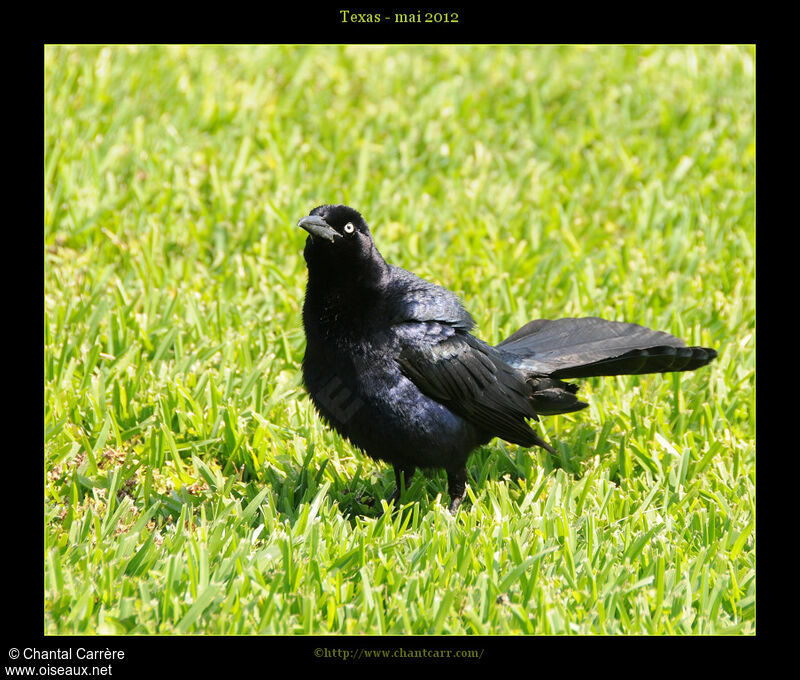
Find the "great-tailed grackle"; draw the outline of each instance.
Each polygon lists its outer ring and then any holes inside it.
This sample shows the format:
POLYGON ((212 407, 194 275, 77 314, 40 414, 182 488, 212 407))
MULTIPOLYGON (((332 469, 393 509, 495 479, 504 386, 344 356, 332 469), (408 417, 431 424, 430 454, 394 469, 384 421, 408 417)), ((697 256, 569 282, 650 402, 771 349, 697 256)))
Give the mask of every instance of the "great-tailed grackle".
POLYGON ((516 444, 554 450, 532 430, 527 420, 538 420, 538 416, 568 413, 588 406, 576 398, 578 386, 561 380, 567 378, 695 370, 718 356, 714 349, 687 346, 679 338, 638 325, 591 317, 531 321, 494 347, 471 335, 475 322, 455 294, 386 262, 377 250, 366 222, 357 211, 345 205, 322 205, 297 223, 308 232, 304 252, 309 271, 303 314, 307 346, 303 362, 303 380, 318 412, 342 435, 373 458, 393 464, 397 486, 390 499, 396 501, 418 467, 446 469, 451 512, 455 513, 466 493, 466 461, 473 450, 496 436, 516 444))

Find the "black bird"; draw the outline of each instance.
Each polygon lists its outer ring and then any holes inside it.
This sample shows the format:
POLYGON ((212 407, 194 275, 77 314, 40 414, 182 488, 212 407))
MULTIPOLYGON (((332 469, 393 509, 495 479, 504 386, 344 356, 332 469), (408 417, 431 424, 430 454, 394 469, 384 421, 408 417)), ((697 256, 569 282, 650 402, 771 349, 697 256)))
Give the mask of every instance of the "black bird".
POLYGON ((297 222, 308 232, 304 252, 309 274, 302 317, 308 346, 303 361, 303 381, 319 414, 342 435, 373 458, 393 464, 397 486, 389 501, 397 500, 417 468, 443 468, 447 471, 451 513, 455 513, 466 494, 466 462, 472 450, 496 437, 523 446, 541 446, 555 455, 555 451, 531 429, 528 420, 539 420, 538 416, 573 412, 588 406, 576 398, 577 386, 561 379, 695 370, 718 356, 714 349, 687 346, 679 338, 631 323, 609 321, 594 317, 531 321, 494 347, 470 334, 476 323, 454 293, 386 262, 378 251, 366 222, 356 210, 344 205, 322 205, 297 222))

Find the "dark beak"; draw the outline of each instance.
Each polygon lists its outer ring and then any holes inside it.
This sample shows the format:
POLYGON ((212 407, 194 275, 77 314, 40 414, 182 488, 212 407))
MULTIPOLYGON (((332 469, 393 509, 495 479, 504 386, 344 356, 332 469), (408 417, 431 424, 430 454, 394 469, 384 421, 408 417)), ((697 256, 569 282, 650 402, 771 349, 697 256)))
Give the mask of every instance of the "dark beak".
POLYGON ((339 236, 338 232, 327 224, 321 217, 312 215, 301 218, 296 225, 303 228, 313 237, 327 240, 333 242, 335 236, 339 236))

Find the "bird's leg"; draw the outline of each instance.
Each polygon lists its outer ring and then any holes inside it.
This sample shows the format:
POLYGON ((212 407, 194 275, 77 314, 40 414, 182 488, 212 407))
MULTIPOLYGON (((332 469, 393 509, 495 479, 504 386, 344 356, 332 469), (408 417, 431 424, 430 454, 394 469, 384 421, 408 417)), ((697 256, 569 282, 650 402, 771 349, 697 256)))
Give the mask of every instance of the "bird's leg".
POLYGON ((388 499, 388 503, 390 504, 394 501, 397 505, 401 496, 402 490, 407 489, 410 485, 411 480, 415 472, 415 468, 412 466, 406 467, 398 466, 394 466, 396 485, 395 489, 388 499))
POLYGON ((447 470, 448 484, 448 489, 451 499, 449 510, 451 514, 455 515, 466 495, 466 482, 467 476, 466 467, 464 466, 453 470, 447 470))

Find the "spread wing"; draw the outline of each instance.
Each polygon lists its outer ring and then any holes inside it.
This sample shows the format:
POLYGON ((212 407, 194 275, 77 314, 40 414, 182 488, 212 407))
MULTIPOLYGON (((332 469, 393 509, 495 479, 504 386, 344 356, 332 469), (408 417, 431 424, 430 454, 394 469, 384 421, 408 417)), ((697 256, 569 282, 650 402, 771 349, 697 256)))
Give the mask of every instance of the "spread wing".
POLYGON ((525 446, 541 445, 542 441, 529 426, 525 419, 538 420, 531 401, 532 389, 522 374, 504 362, 494 349, 471 335, 450 325, 433 321, 404 323, 397 328, 401 346, 398 361, 402 371, 423 393, 445 405, 452 411, 494 436, 525 446))

